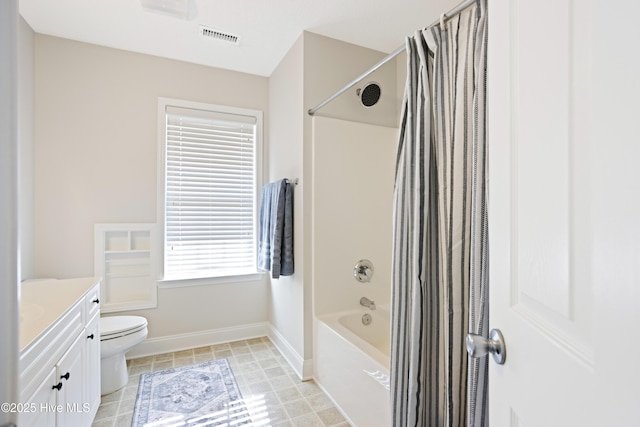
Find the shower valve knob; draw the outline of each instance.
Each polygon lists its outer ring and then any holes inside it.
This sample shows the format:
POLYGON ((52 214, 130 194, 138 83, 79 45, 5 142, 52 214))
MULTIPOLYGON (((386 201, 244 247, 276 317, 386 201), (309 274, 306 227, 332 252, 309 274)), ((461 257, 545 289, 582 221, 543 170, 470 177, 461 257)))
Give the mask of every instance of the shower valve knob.
POLYGON ((354 278, 359 282, 363 283, 370 282, 374 272, 373 265, 371 261, 367 259, 360 259, 354 267, 353 274, 354 278))
POLYGON ((503 336, 500 330, 496 329, 492 329, 489 334, 489 338, 488 339, 476 334, 468 334, 466 338, 466 346, 468 354, 472 357, 477 358, 481 358, 488 354, 492 354, 495 362, 501 365, 505 363, 506 357, 506 349, 503 336))

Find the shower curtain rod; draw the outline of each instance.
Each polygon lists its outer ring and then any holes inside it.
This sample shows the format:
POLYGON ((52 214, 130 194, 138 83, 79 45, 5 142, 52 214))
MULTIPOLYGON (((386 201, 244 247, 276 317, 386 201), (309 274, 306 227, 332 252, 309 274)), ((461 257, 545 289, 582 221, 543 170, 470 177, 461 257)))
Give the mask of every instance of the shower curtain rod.
MULTIPOLYGON (((308 110, 308 114, 312 116, 319 110, 339 96, 354 86, 363 79, 377 70, 382 66, 406 50, 406 46, 402 45, 362 74, 349 83, 344 87, 326 99, 315 107, 308 110)), ((466 0, 443 15, 444 20, 448 19, 458 14, 476 2, 478 0, 466 0)), ((440 23, 442 19, 438 19, 426 28, 429 28, 440 23)))

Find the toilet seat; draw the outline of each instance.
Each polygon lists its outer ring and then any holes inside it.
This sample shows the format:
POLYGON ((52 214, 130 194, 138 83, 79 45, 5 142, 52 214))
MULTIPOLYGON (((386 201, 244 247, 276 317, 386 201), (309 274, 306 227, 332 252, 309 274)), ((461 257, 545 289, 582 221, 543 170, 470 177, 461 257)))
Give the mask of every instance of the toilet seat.
POLYGON ((147 322, 146 318, 139 316, 114 316, 110 317, 100 317, 100 336, 101 341, 109 340, 133 334, 146 328, 147 326, 147 322))

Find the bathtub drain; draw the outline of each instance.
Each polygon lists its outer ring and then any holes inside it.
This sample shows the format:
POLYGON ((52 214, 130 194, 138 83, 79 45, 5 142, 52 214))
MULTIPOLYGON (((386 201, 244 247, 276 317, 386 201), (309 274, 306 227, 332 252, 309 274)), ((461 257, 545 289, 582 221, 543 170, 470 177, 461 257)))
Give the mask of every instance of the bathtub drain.
POLYGON ((372 318, 370 314, 366 313, 362 315, 362 322, 364 325, 368 325, 371 324, 372 320, 372 318))

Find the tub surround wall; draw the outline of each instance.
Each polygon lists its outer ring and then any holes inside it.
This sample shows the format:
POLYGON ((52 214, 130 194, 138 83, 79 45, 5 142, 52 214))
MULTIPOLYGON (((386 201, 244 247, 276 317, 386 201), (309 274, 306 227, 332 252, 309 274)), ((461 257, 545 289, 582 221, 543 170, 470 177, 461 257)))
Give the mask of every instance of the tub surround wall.
POLYGON ((314 295, 316 315, 358 308, 360 297, 365 296, 380 305, 389 304, 391 289, 392 205, 398 129, 316 116, 314 120, 314 138, 313 142, 314 162, 314 295), (359 283, 353 276, 353 268, 357 261, 363 258, 371 260, 374 266, 374 273, 370 283, 359 283))
POLYGON ((315 328, 314 377, 354 425, 383 426, 390 424, 389 391, 380 384, 379 378, 388 379, 389 371, 388 348, 380 343, 389 343, 389 317, 388 313, 391 291, 392 209, 395 164, 398 130, 393 128, 315 116, 313 120, 313 178, 314 234, 313 287, 314 309, 316 317, 315 328), (373 262, 374 272, 370 282, 360 283, 353 276, 354 264, 364 257, 373 262), (376 311, 361 307, 359 301, 364 296, 376 302, 376 311), (364 313, 372 314, 372 323, 368 327, 359 324, 364 313))

